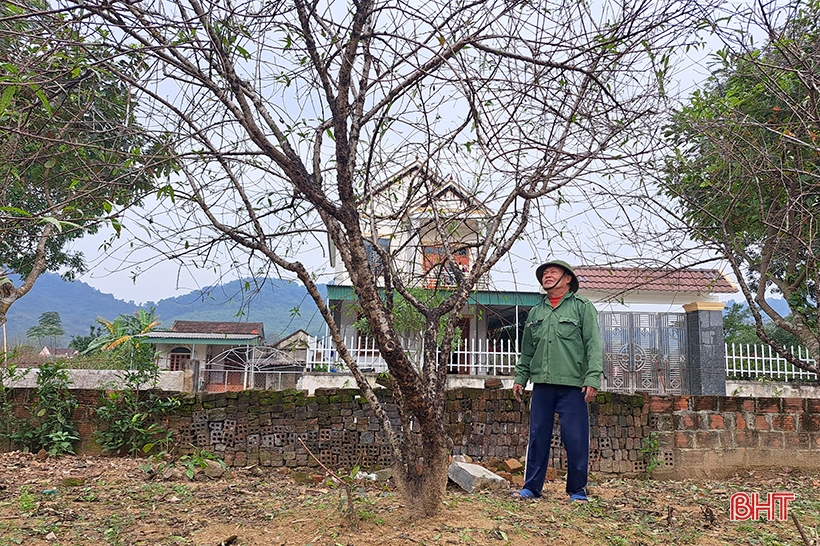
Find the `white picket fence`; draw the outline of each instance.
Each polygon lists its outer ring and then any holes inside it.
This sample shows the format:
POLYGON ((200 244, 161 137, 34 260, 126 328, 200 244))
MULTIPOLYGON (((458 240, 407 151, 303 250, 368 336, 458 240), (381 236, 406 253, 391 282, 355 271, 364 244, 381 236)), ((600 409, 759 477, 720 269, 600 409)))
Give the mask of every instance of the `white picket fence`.
MULTIPOLYGON (((473 339, 460 340, 450 356, 448 367, 449 373, 476 375, 513 375, 518 355, 513 341, 505 340, 488 340, 473 339)), ((306 366, 306 371, 333 372, 346 372, 346 367, 339 356, 336 346, 330 338, 313 339, 308 347, 306 366)), ((346 338, 345 345, 355 360, 360 370, 379 373, 387 370, 387 366, 375 344, 373 339, 363 336, 346 338)), ((423 356, 423 345, 407 342, 402 344, 410 359, 420 368, 423 356)))
MULTIPOLYGON (((768 345, 726 344, 726 378, 745 379, 758 379, 762 378, 779 381, 816 381, 818 378, 816 374, 797 368, 776 353, 772 347, 768 345)), ((808 364, 814 366, 815 362, 804 347, 790 347, 789 352, 808 364)))
MULTIPOLYGON (((743 379, 764 378, 785 381, 814 381, 818 379, 816 374, 797 368, 781 357, 769 345, 726 344, 725 370, 728 378, 743 379)), ((513 375, 518 355, 514 342, 508 341, 471 339, 460 341, 451 354, 448 372, 472 375, 513 375)), ((330 338, 322 338, 311 341, 307 353, 306 371, 345 372, 346 367, 339 357, 335 345, 330 338)), ((344 343, 361 369, 374 372, 386 371, 387 367, 378 350, 373 339, 361 336, 346 339, 344 343)), ((815 362, 804 347, 791 347, 790 352, 806 363, 814 366, 815 362)), ((422 348, 405 343, 406 350, 412 361, 419 365, 423 354, 422 348)))

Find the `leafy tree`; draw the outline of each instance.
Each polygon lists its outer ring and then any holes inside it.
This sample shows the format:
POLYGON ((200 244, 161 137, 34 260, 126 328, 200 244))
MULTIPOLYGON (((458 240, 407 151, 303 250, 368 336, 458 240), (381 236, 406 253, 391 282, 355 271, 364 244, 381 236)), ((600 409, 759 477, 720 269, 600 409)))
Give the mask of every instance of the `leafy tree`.
POLYGON ((563 192, 583 191, 589 177, 608 175, 629 162, 640 162, 647 149, 644 131, 653 129, 664 106, 663 81, 670 72, 670 48, 687 39, 691 3, 658 3, 485 1, 469 3, 435 0, 417 5, 378 0, 363 0, 347 4, 293 0, 271 4, 202 3, 190 0, 147 3, 67 2, 83 8, 80 24, 98 30, 104 44, 127 55, 140 54, 156 70, 143 78, 124 72, 119 76, 141 89, 140 104, 162 127, 173 127, 183 178, 170 192, 172 220, 144 222, 167 249, 165 254, 199 267, 245 268, 263 277, 272 270, 303 282, 328 326, 338 351, 380 422, 393 451, 394 473, 409 512, 427 516, 437 511, 446 486, 449 444, 443 417, 448 355, 458 321, 470 294, 527 231, 531 217, 552 238, 547 209, 562 201, 563 192), (393 423, 345 346, 340 327, 317 288, 315 270, 302 262, 318 244, 327 244, 331 260, 338 259, 380 353, 388 365, 401 425, 393 423), (425 350, 417 360, 410 358, 396 324, 397 295, 420 313, 425 350), (448 278, 451 289, 438 298, 422 299, 413 294, 432 276, 448 278), (435 266, 422 271, 413 265, 430 243, 440 250, 435 266), (467 255, 469 267, 452 267, 467 255), (448 185, 448 170, 459 186, 448 185))
POLYGON ((119 232, 118 212, 139 200, 170 167, 161 137, 149 136, 137 122, 132 89, 117 75, 120 70, 138 74, 146 69, 137 56, 121 56, 113 61, 111 50, 81 36, 68 16, 39 0, 27 0, 22 3, 0 3, 0 324, 5 324, 8 307, 29 291, 40 274, 46 270, 59 271, 67 280, 86 269, 82 254, 69 248, 68 243, 88 233, 95 233, 107 221, 119 232), (16 287, 10 274, 19 274, 23 281, 16 287))
MULTIPOLYGON (((688 104, 676 113, 667 135, 675 150, 666 163, 665 191, 676 200, 680 217, 688 224, 691 237, 703 243, 730 264, 751 311, 758 336, 797 367, 818 373, 818 366, 810 366, 787 353, 766 328, 766 314, 777 327, 795 336, 820 363, 820 332, 818 328, 818 276, 820 269, 820 149, 817 142, 820 129, 820 72, 820 2, 794 3, 780 9, 761 4, 755 10, 739 15, 747 28, 759 25, 769 39, 763 47, 751 47, 747 41, 731 42, 716 55, 717 67, 706 88, 695 92, 688 104), (790 316, 782 316, 765 301, 769 292, 781 293, 791 309, 790 316), (780 16, 785 22, 778 27, 772 22, 780 16)), ((749 30, 725 38, 751 39, 749 30)))
POLYGON ((93 341, 103 335, 102 326, 91 325, 90 328, 89 335, 85 336, 77 335, 71 337, 71 341, 69 343, 69 347, 74 349, 81 353, 85 352, 86 350, 93 341))
POLYGON ((39 340, 43 338, 51 338, 52 342, 52 348, 56 347, 56 338, 63 336, 65 332, 62 326, 61 318, 58 312, 52 311, 42 313, 37 325, 30 327, 27 331, 28 338, 35 338, 39 340))
MULTIPOLYGON (((758 337, 752 314, 747 305, 742 303, 734 302, 723 311, 724 341, 729 344, 750 345, 759 344, 763 341, 758 337)), ((777 346, 789 348, 802 345, 796 336, 778 327, 772 320, 767 320, 763 327, 769 339, 773 341, 777 346)), ((791 316, 786 316, 787 320, 791 320, 791 316)))
MULTIPOLYGON (((768 321, 764 327, 768 338, 772 342, 777 346, 786 348, 788 350, 802 346, 801 341, 792 333, 777 326, 773 321, 768 321)), ((789 315, 785 317, 787 321, 791 321, 793 316, 789 315)))
POLYGON ((758 344, 760 341, 756 334, 752 316, 747 305, 740 303, 734 302, 724 309, 723 316, 724 339, 727 344, 758 344))

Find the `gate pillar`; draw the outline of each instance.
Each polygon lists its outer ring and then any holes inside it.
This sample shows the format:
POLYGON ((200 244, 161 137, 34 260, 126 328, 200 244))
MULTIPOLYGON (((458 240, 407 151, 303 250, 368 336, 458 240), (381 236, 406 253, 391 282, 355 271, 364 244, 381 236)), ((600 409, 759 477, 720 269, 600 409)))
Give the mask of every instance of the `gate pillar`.
POLYGON ((725 348, 722 311, 726 304, 721 302, 695 302, 683 306, 686 312, 687 324, 687 382, 689 394, 726 396, 725 355, 725 348))

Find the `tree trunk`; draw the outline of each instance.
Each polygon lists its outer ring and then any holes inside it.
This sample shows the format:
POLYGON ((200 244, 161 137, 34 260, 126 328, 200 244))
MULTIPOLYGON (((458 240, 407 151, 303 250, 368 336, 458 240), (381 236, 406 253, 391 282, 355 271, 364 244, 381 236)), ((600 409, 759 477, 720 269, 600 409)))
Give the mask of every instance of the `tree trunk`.
POLYGON ((440 511, 447 484, 449 461, 449 439, 441 423, 430 423, 431 427, 422 427, 421 440, 421 452, 423 456, 422 460, 407 456, 416 451, 410 446, 409 434, 405 433, 406 442, 401 448, 407 463, 397 465, 396 483, 405 503, 405 511, 411 520, 433 516, 440 511))

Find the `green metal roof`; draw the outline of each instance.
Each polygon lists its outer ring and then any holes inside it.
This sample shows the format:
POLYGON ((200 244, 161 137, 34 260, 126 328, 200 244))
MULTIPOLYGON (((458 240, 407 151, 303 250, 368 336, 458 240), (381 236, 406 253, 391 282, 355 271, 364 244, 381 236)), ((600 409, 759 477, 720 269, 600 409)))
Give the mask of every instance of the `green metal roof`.
POLYGON ((144 337, 146 342, 154 344, 184 344, 207 345, 223 345, 240 346, 242 345, 255 346, 261 345, 261 339, 259 335, 233 334, 197 333, 167 332, 151 332, 144 337))
MULTIPOLYGON (((477 304, 487 306, 513 306, 532 307, 541 302, 543 295, 536 293, 527 292, 489 291, 474 291, 470 296, 467 304, 477 304)), ((333 285, 327 285, 327 292, 329 300, 355 301, 357 297, 351 286, 333 285)))

